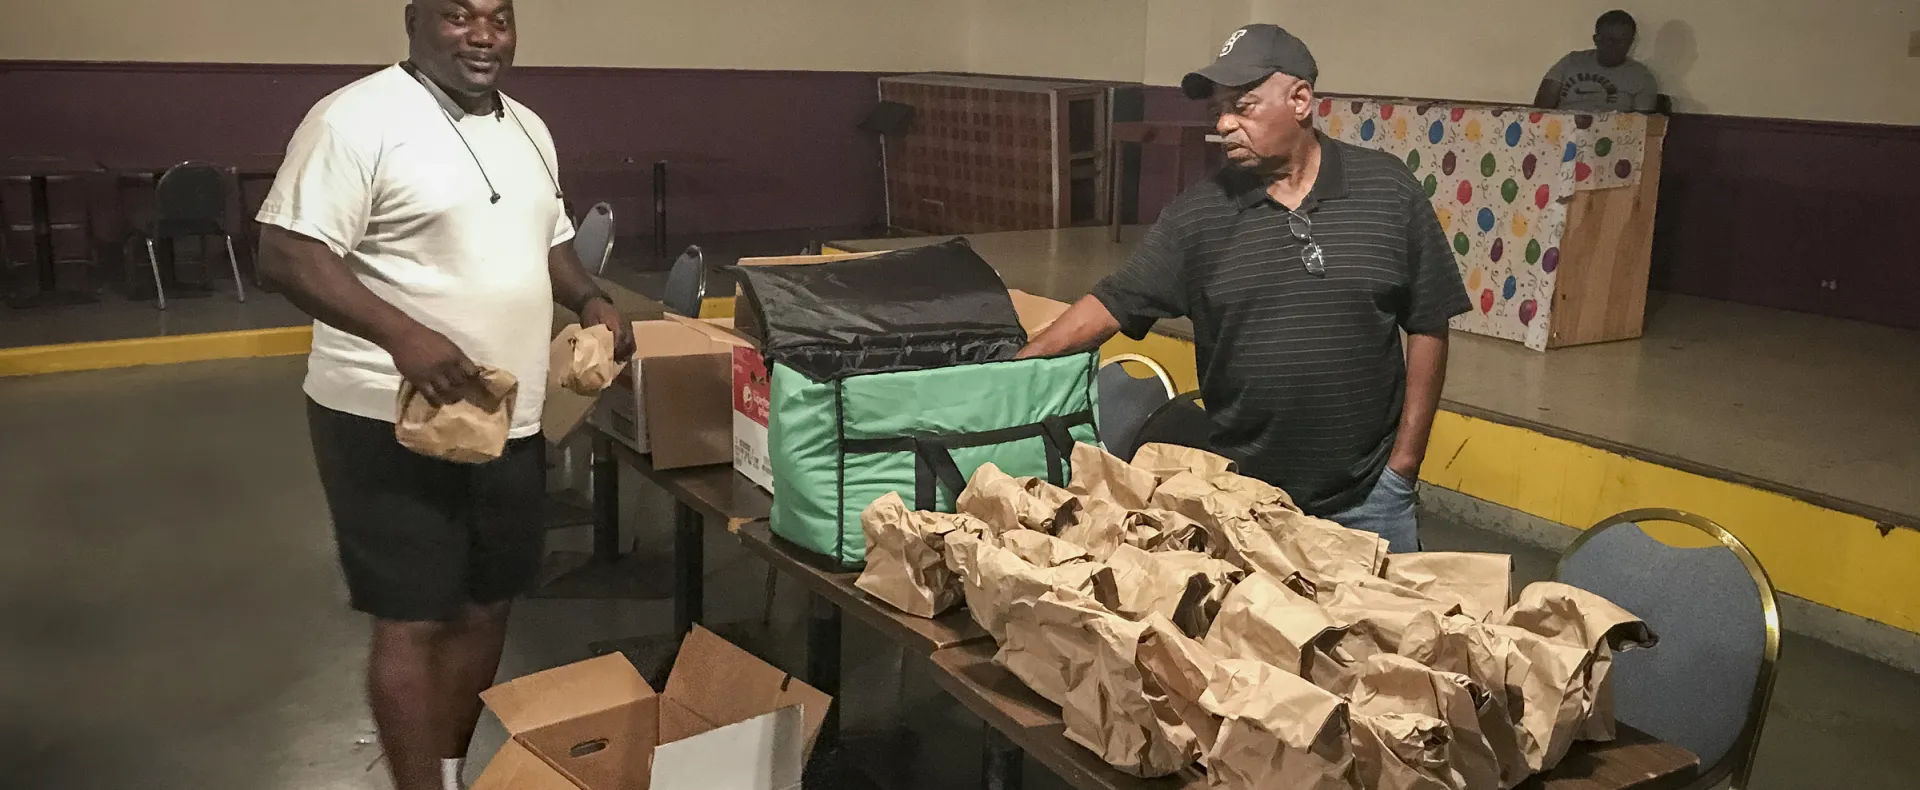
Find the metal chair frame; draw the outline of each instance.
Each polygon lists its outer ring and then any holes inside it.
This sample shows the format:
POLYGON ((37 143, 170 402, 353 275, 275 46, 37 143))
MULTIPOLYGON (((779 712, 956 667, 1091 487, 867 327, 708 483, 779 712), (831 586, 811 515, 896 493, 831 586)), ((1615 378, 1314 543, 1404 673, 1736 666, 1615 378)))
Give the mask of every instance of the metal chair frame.
POLYGON ((1715 522, 1693 513, 1667 508, 1649 508, 1622 512, 1602 520, 1581 534, 1562 554, 1554 576, 1559 579, 1566 562, 1588 542, 1607 529, 1625 524, 1639 525, 1644 522, 1663 522, 1683 524, 1708 535, 1733 552, 1751 576, 1760 599, 1765 630, 1765 644, 1745 722, 1732 747, 1712 766, 1704 767, 1689 790, 1709 788, 1731 775, 1729 790, 1744 790, 1751 776, 1776 677, 1780 653, 1781 631, 1776 591, 1768 575, 1749 549, 1736 537, 1715 522))
MULTIPOLYGON (((143 230, 145 246, 156 290, 157 307, 161 310, 168 308, 156 250, 156 234, 159 224, 165 220, 161 211, 161 196, 165 191, 165 185, 179 172, 189 169, 207 169, 219 173, 224 180, 230 169, 213 163, 197 161, 189 161, 177 164, 167 169, 155 183, 155 212, 154 225, 143 230)), ((232 235, 223 219, 218 221, 236 287, 237 301, 246 302, 246 293, 233 244, 232 235)), ((222 180, 223 203, 229 197, 222 180)))

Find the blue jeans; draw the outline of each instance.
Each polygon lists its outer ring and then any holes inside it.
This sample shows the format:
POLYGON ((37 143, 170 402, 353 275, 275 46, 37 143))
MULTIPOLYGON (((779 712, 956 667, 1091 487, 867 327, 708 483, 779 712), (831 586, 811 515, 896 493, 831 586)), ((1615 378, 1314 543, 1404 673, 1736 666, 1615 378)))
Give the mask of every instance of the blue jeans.
POLYGON ((1348 528, 1373 532, 1388 540, 1390 553, 1405 553, 1419 551, 1415 505, 1415 485, 1391 469, 1384 469, 1375 486, 1364 501, 1344 511, 1328 515, 1327 518, 1348 528))

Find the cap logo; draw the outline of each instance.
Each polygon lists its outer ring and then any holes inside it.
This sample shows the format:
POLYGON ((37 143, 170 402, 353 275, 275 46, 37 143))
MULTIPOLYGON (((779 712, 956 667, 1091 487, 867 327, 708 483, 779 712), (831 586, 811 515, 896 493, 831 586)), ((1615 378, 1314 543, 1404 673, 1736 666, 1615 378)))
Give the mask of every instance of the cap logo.
POLYGON ((1224 44, 1218 56, 1223 57, 1230 53, 1234 47, 1247 33, 1247 29, 1242 28, 1231 34, 1224 44))

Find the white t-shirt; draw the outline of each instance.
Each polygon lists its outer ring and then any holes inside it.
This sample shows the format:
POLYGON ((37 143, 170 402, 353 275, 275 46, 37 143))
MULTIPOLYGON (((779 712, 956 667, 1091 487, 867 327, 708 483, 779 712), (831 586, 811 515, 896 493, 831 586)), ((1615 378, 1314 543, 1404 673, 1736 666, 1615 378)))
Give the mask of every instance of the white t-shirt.
POLYGON ((1560 84, 1559 109, 1599 112, 1612 111, 1650 111, 1655 110, 1658 92, 1656 80, 1650 70, 1642 64, 1630 58, 1616 67, 1602 66, 1594 49, 1571 52, 1552 67, 1545 78, 1560 84))
MULTIPOLYGON (((256 219, 326 243, 374 294, 447 337, 473 360, 511 372, 520 382, 510 435, 518 439, 540 431, 553 303, 547 257, 551 248, 570 240, 574 233, 548 166, 557 161, 550 131, 532 111, 502 95, 505 115, 467 115, 439 89, 395 65, 346 86, 314 105, 294 134, 283 165, 256 219)), ((400 378, 390 355, 369 341, 316 321, 304 391, 322 407, 370 418, 395 422, 400 378)))

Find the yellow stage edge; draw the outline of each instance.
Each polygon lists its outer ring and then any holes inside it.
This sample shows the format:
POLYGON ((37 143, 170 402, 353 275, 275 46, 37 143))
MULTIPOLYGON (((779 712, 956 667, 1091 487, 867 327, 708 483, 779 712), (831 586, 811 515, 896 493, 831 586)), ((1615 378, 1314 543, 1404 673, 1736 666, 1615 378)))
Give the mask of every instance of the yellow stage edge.
POLYGON ((0 349, 0 377, 20 376, 214 360, 301 355, 308 353, 311 342, 311 327, 300 326, 263 329, 0 349))

